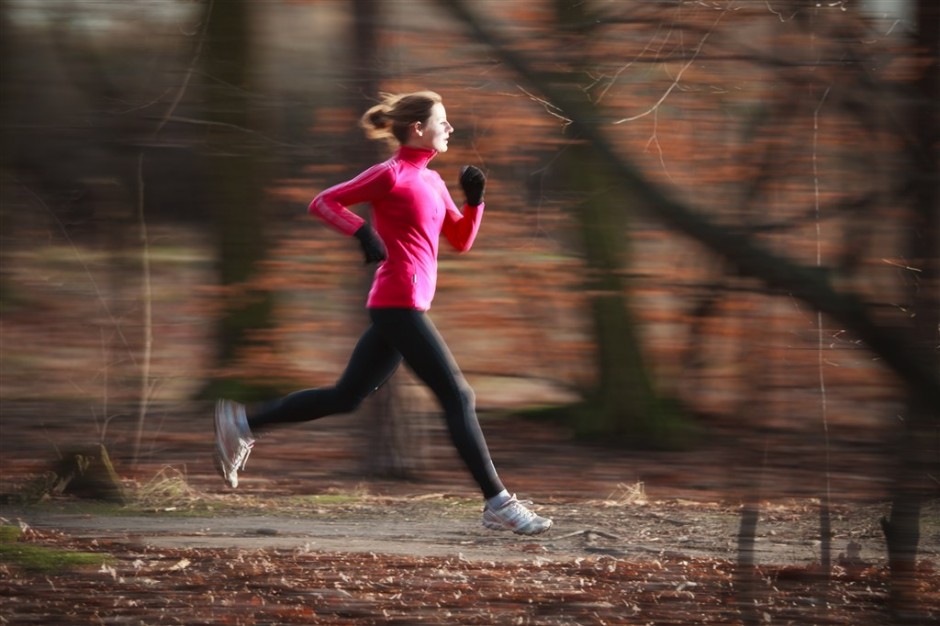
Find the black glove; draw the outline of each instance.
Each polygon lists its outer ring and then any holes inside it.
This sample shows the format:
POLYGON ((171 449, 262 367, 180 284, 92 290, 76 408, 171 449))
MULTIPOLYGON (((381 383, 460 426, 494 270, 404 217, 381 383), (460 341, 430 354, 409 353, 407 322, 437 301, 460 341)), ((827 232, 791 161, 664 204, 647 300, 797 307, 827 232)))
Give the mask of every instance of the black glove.
POLYGON ((467 165, 461 168, 459 182, 466 197, 466 204, 470 206, 476 206, 482 203, 486 180, 486 178, 482 171, 476 167, 471 165, 467 165))
POLYGON ((359 241, 365 257, 365 264, 381 262, 387 259, 386 249, 382 241, 372 227, 367 224, 364 224, 353 234, 359 241))

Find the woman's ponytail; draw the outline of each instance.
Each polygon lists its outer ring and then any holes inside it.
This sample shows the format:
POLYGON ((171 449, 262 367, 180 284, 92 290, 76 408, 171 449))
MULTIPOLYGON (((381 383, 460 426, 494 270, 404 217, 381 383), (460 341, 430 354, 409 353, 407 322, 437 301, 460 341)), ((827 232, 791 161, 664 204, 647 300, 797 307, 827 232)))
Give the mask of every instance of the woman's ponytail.
POLYGON ((389 110, 389 105, 385 102, 372 106, 362 117, 359 124, 365 131, 366 136, 370 139, 384 140, 393 139, 394 137, 391 130, 392 121, 388 114, 389 110))

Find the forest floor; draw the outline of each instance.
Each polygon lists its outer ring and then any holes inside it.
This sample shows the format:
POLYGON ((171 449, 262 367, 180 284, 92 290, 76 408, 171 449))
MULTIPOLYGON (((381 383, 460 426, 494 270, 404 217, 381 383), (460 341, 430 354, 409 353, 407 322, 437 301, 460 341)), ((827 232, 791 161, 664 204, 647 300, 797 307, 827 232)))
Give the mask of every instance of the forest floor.
MULTIPOLYGON (((51 442, 81 443, 81 421, 63 422, 52 432, 32 407, 6 404, 3 413, 3 524, 24 529, 15 544, 93 553, 102 558, 93 565, 44 568, 5 559, 0 564, 0 623, 21 624, 288 624, 743 624, 748 616, 764 624, 887 624, 886 546, 878 521, 889 509, 877 486, 882 475, 878 455, 863 446, 835 446, 826 480, 830 493, 832 574, 827 585, 821 571, 819 472, 801 460, 799 438, 777 435, 758 482, 746 480, 739 462, 742 452, 728 437, 712 437, 704 447, 688 453, 639 453, 572 443, 568 433, 557 427, 483 415, 484 428, 505 481, 541 513, 553 517, 556 526, 543 536, 525 537, 485 530, 480 523, 480 505, 437 424, 429 424, 418 479, 409 481, 369 478, 362 472, 362 424, 353 418, 273 432, 259 442, 237 491, 224 487, 212 467, 210 422, 190 410, 166 409, 160 433, 148 445, 146 459, 133 468, 123 454, 111 452, 130 502, 122 507, 60 497, 25 506, 17 500, 53 458, 51 442), (753 573, 744 579, 735 577, 741 505, 749 483, 760 500, 753 573)), ((923 514, 917 611, 910 623, 936 623, 940 613, 940 502, 932 501, 923 514)), ((69 410, 46 405, 43 411, 69 410)))

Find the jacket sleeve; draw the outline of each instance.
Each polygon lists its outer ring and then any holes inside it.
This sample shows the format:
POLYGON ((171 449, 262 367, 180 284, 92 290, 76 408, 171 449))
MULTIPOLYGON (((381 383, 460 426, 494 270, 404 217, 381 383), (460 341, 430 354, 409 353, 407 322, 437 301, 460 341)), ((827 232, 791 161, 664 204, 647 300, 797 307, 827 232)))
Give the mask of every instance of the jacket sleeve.
POLYGON ((466 252, 472 247, 480 227, 484 210, 484 203, 474 206, 464 205, 462 213, 456 206, 442 179, 440 184, 446 207, 446 212, 442 232, 453 248, 459 252, 466 252))
POLYGON ((366 221, 348 209, 352 205, 372 201, 382 196, 390 190, 394 184, 394 175, 389 162, 384 162, 371 167, 352 179, 328 188, 316 196, 308 207, 308 213, 316 216, 341 233, 352 236, 366 221))

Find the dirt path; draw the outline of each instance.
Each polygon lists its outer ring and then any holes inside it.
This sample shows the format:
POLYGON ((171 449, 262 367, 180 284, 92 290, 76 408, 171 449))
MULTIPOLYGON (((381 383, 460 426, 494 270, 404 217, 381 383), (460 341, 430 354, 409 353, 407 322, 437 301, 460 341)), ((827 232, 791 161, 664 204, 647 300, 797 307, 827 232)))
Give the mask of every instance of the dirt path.
MULTIPOLYGON (((33 573, 7 569, 0 581, 4 610, 0 623, 295 624, 349 625, 408 624, 533 624, 549 626, 632 624, 739 624, 749 608, 765 623, 793 625, 821 623, 843 626, 890 623, 886 609, 887 579, 870 509, 838 510, 833 548, 856 544, 860 552, 840 561, 830 586, 823 585, 814 564, 819 552, 812 537, 816 507, 802 504, 766 509, 760 528, 758 568, 753 597, 745 601, 732 564, 737 517, 732 509, 672 502, 617 506, 586 502, 539 507, 555 518, 557 527, 544 536, 527 539, 480 528, 475 505, 449 499, 412 498, 325 506, 317 510, 184 517, 175 512, 127 515, 103 515, 77 511, 2 508, 2 517, 31 525, 30 543, 110 555, 111 563, 88 569, 33 573)), ((935 577, 939 533, 935 527, 925 533, 923 570, 916 624, 933 623, 940 614, 940 587, 935 577)), ((938 518, 935 504, 927 514, 938 518)))
MULTIPOLYGON (((30 508, 0 507, 1 517, 82 537, 97 537, 157 546, 224 548, 282 547, 320 552, 374 553, 498 560, 535 558, 569 560, 595 555, 640 560, 666 554, 729 560, 736 559, 742 469, 736 462, 746 442, 723 437, 690 453, 639 453, 573 444, 565 431, 499 420, 486 420, 491 448, 514 491, 537 500, 537 510, 554 518, 556 526, 544 537, 526 538, 488 531, 480 526, 480 503, 469 498, 474 491, 437 422, 432 423, 419 482, 364 480, 361 464, 361 426, 350 420, 325 421, 314 428, 274 431, 258 445, 237 492, 223 487, 211 463, 211 434, 202 415, 170 410, 152 443, 152 457, 130 476, 141 491, 163 478, 187 495, 178 505, 171 497, 115 514, 101 515, 70 505, 30 508), (185 498, 203 503, 192 508, 185 498)), ((765 454, 760 489, 763 496, 756 545, 758 563, 808 565, 820 561, 819 508, 813 497, 819 493, 818 451, 806 445, 816 439, 780 433, 765 454)), ((877 565, 885 563, 885 547, 879 520, 888 511, 883 492, 884 459, 873 446, 849 442, 833 452, 828 480, 833 491, 831 556, 877 565)), ((47 419, 61 408, 28 406, 5 412, 0 477, 6 492, 15 493, 23 484, 17 480, 46 471, 51 441, 61 447, 88 434, 86 421, 58 420, 59 428, 51 431, 47 419)), ((940 504, 933 502, 924 511, 921 544, 922 558, 940 564, 940 504)), ((118 458, 119 471, 127 475, 128 465, 118 458)))
MULTIPOLYGON (((0 523, 29 528, 22 541, 37 547, 103 554, 107 565, 34 571, 0 564, 0 623, 284 624, 358 625, 373 624, 538 624, 739 624, 743 607, 768 624, 887 624, 885 550, 878 521, 886 512, 877 457, 865 445, 841 448, 829 476, 833 487, 832 586, 820 586, 818 479, 814 452, 802 448, 805 438, 776 439, 761 482, 762 506, 757 532, 755 597, 742 601, 735 571, 741 486, 733 459, 740 454, 740 444, 705 447, 688 454, 632 453, 575 445, 551 429, 526 430, 498 420, 487 424, 495 452, 520 497, 534 497, 538 511, 555 519, 555 528, 540 537, 520 537, 481 528, 479 502, 441 434, 432 435, 419 482, 364 479, 357 430, 336 421, 305 431, 274 433, 259 446, 237 492, 224 487, 211 464, 211 438, 196 416, 168 414, 147 462, 131 472, 125 459, 116 459, 137 497, 129 507, 105 507, 69 500, 22 507, 0 504, 0 523)), ((15 428, 6 415, 0 446, 0 480, 5 494, 18 494, 26 481, 46 470, 51 444, 81 441, 81 420, 62 420, 58 430, 49 430, 46 413, 23 413, 15 428)), ((927 624, 940 615, 940 502, 932 502, 922 515, 920 605, 927 624)))
MULTIPOLYGON (((409 498, 366 498, 356 503, 265 513, 252 512, 207 516, 172 513, 107 515, 4 506, 0 513, 9 522, 23 522, 37 529, 59 531, 78 538, 100 539, 158 547, 191 548, 289 549, 313 552, 390 554, 420 557, 455 557, 491 561, 512 561, 537 559, 568 560, 600 555, 639 560, 665 556, 735 560, 739 512, 733 508, 679 501, 619 505, 595 502, 540 506, 537 510, 554 518, 556 526, 544 536, 526 537, 489 531, 481 527, 474 503, 448 498, 409 498)), ((812 502, 764 506, 756 543, 758 563, 778 565, 810 565, 819 562, 818 509, 812 502)), ((834 562, 884 564, 884 538, 877 524, 884 507, 860 506, 834 510, 832 549, 834 562)), ((940 519, 940 507, 936 502, 926 511, 921 553, 924 558, 940 564, 940 529, 929 519, 940 519)))

